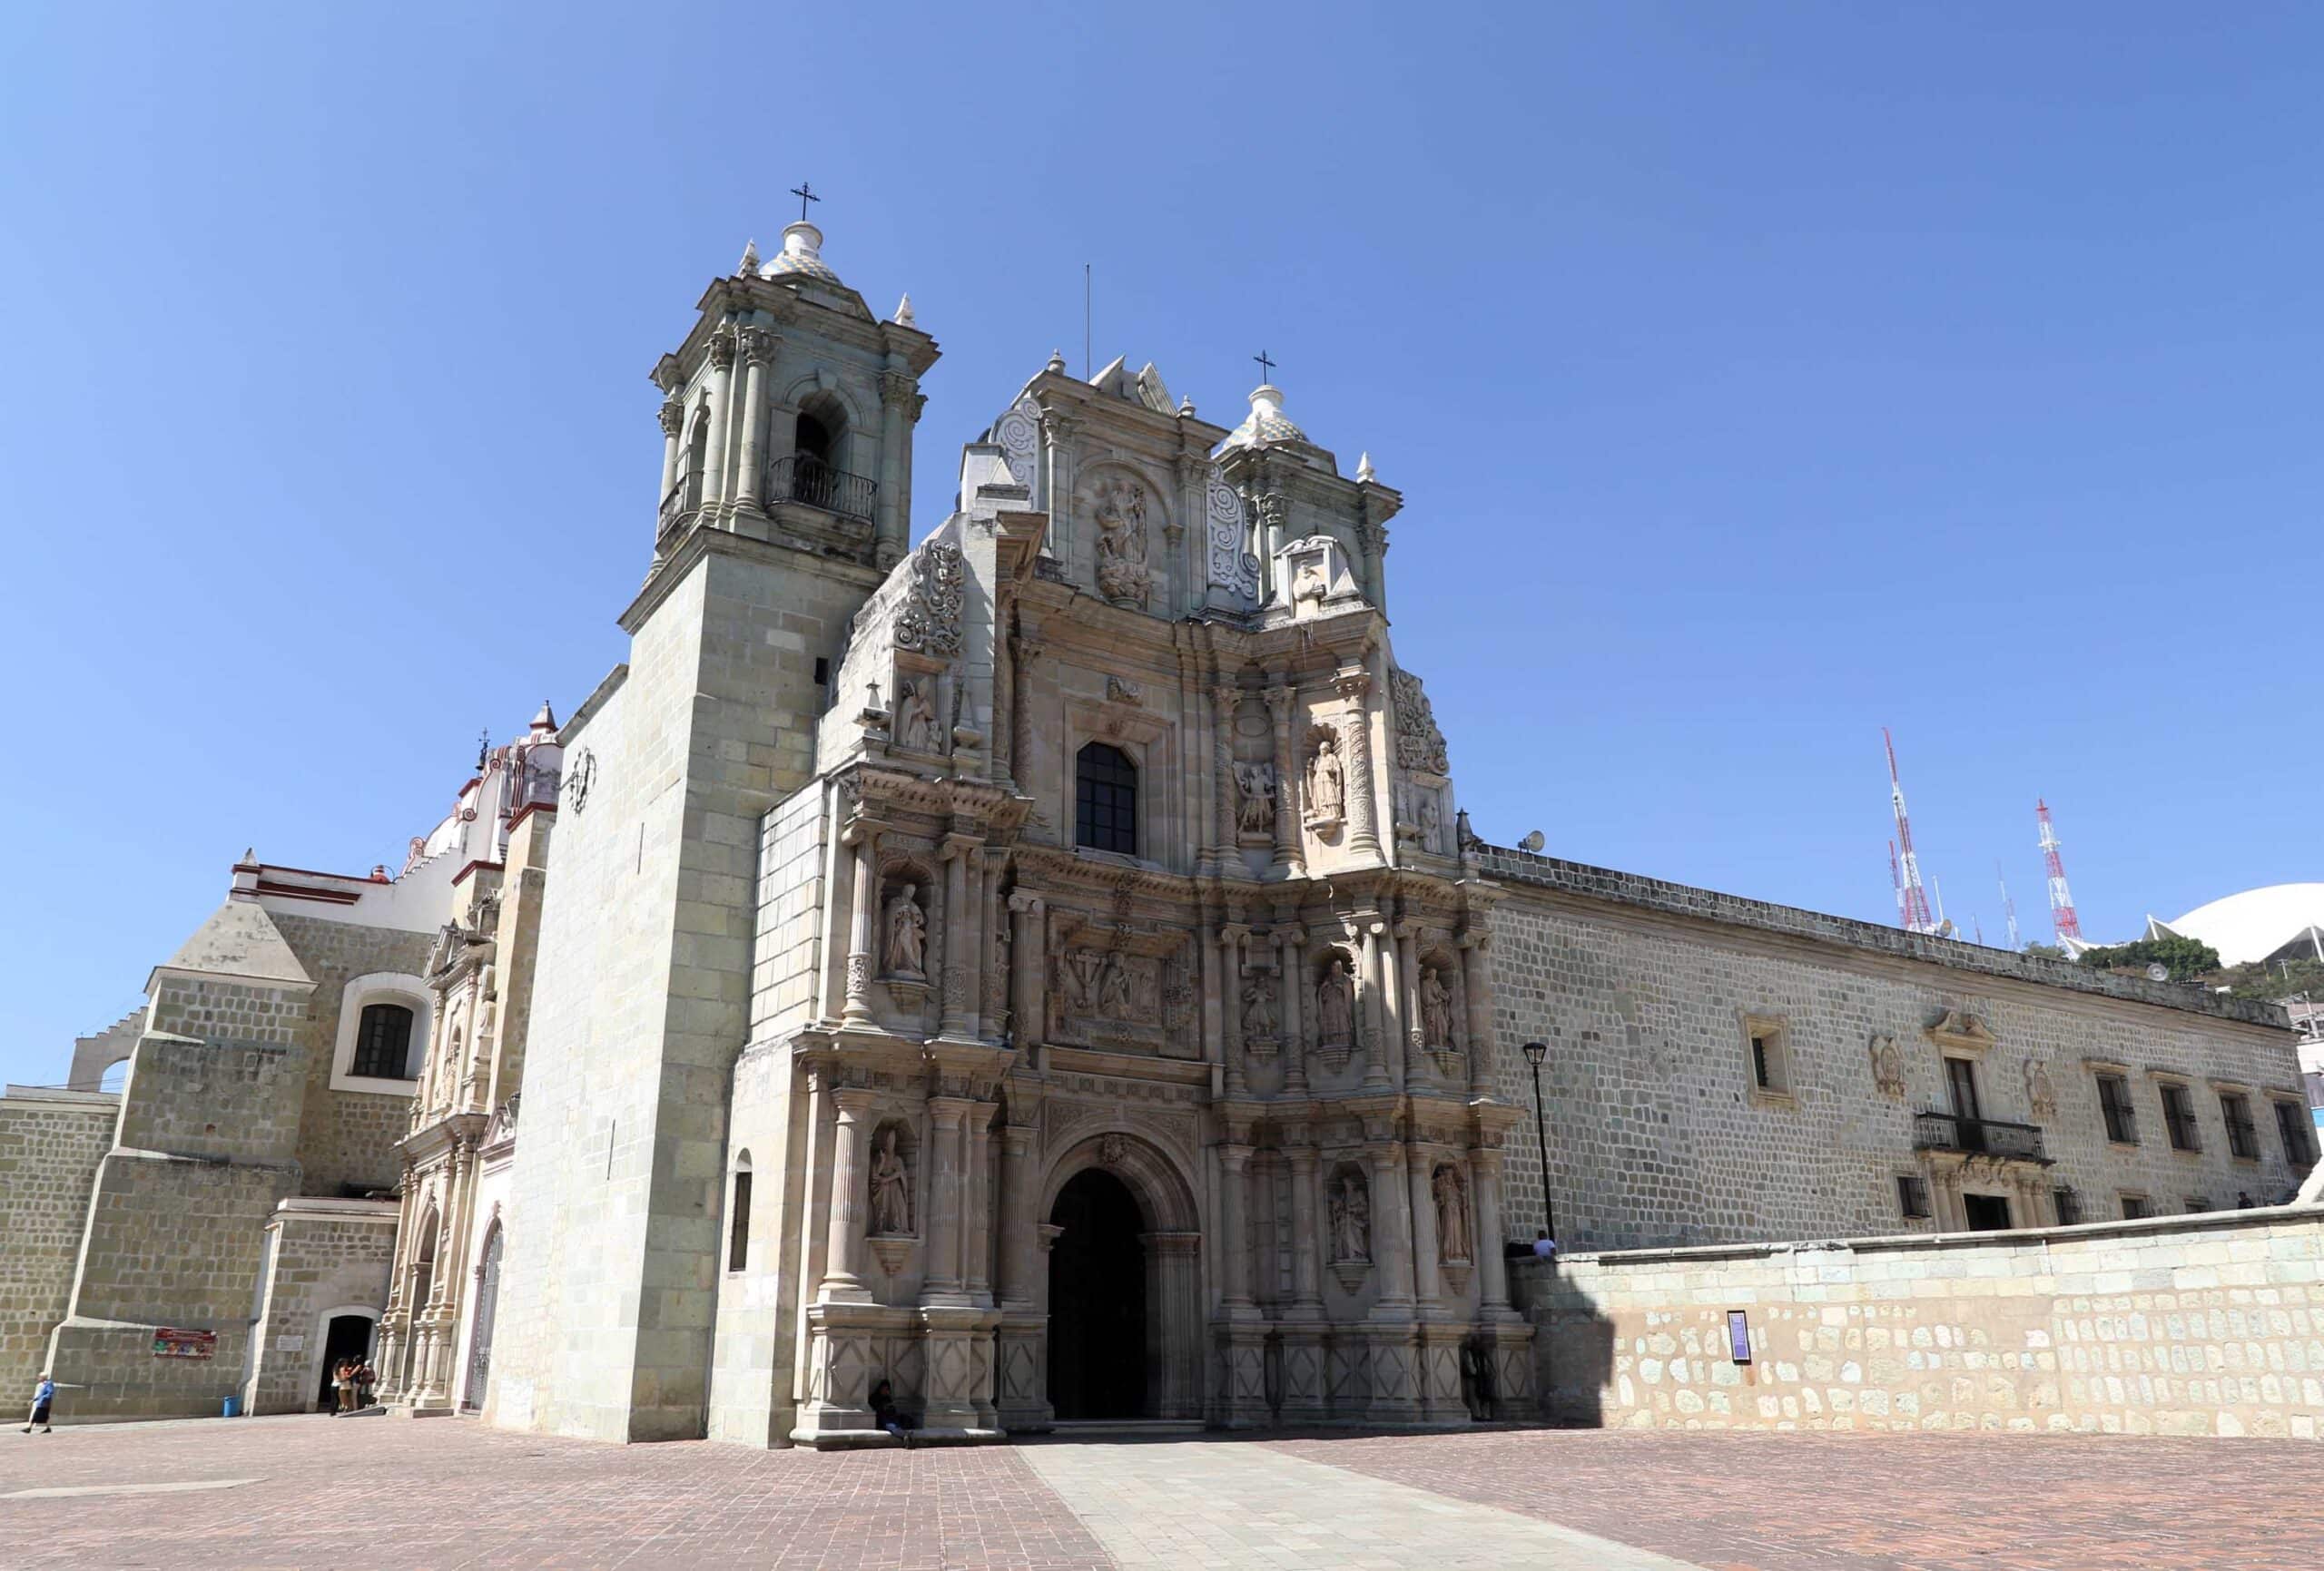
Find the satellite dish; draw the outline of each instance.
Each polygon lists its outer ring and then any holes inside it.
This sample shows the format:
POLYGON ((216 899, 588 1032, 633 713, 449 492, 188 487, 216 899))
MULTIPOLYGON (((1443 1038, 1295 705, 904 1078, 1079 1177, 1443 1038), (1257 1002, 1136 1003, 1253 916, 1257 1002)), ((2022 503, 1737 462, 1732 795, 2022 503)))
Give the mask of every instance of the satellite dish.
POLYGON ((1537 830, 1528 833, 1520 842, 1520 848, 1527 851, 1537 853, 1542 850, 1545 844, 1545 837, 1542 831, 1537 830))
POLYGON ((2155 982, 2162 982, 2170 980, 2170 972, 2168 967, 2159 962, 2150 963, 2146 969, 2146 975, 2149 980, 2155 982))

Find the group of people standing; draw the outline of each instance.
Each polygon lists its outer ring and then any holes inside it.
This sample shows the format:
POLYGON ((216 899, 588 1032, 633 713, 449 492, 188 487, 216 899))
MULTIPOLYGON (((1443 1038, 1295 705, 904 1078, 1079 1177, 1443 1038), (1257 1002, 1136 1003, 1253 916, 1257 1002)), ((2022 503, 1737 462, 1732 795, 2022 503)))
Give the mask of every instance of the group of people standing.
POLYGON ((345 1416, 370 1407, 377 1377, 375 1368, 366 1360, 354 1358, 340 1360, 332 1368, 332 1381, 337 1392, 338 1404, 335 1416, 345 1416))

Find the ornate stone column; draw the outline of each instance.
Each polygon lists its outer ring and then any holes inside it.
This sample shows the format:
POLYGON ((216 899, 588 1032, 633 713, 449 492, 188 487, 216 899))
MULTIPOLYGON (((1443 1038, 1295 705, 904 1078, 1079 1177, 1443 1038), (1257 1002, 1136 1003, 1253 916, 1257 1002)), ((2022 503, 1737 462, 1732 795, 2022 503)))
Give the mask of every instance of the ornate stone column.
POLYGON ((1294 758, 1291 725, 1295 707, 1295 692, 1286 684, 1268 686, 1264 696, 1272 719, 1276 792, 1274 824, 1275 845, 1271 869, 1288 878, 1305 876, 1299 833, 1300 814, 1298 778, 1294 758))
POLYGON ((1482 1097, 1492 1095, 1495 1039, 1490 988, 1489 933, 1472 926, 1459 937, 1464 985, 1465 1019, 1471 1095, 1482 1097))
POLYGON ((1041 897, 1019 889, 1008 896, 1008 907, 1015 925, 1011 949, 1013 1037, 1019 1050, 1036 1057, 1045 1032, 1044 960, 1042 943, 1045 903, 1041 897))
POLYGON ((1404 1319, 1410 1315, 1413 1301, 1414 1277, 1405 1174, 1406 1147, 1393 1136, 1368 1145, 1372 1171, 1373 1252, 1382 1288, 1373 1313, 1375 1318, 1404 1319))
POLYGON ((1226 1095, 1236 1097, 1246 1091, 1240 991, 1242 987, 1242 944, 1252 929, 1244 924, 1230 921, 1219 928, 1221 982, 1218 994, 1221 1010, 1226 1095))
POLYGON ((727 495, 729 406, 731 402, 732 369, 737 348, 736 330, 729 324, 714 329, 707 345, 713 373, 702 503, 706 508, 723 502, 727 495))
POLYGON ((1416 925, 1408 918, 1397 921, 1392 928, 1393 945, 1387 947, 1386 958, 1391 972, 1384 997, 1395 1017, 1392 1026, 1392 1081, 1400 1088, 1410 1085, 1414 1075, 1411 1047, 1420 1016, 1416 1005, 1417 974, 1414 960, 1416 925))
POLYGON ((1365 597, 1376 609, 1385 613, 1384 583, 1384 555, 1387 545, 1387 531, 1384 525, 1368 517, 1358 525, 1358 531, 1365 597))
POLYGON ((1385 924, 1374 914, 1361 914, 1354 919, 1360 944, 1361 988, 1359 1001, 1361 1018, 1359 1031, 1366 1061, 1363 1083, 1365 1088, 1391 1088, 1394 1083, 1390 1078, 1384 1049, 1385 1025, 1383 1019, 1384 978, 1382 975, 1380 938, 1385 933, 1385 924))
POLYGON ((1036 1128, 1011 1123, 1001 1127, 1002 1154, 1001 1238, 1000 1297, 1005 1307, 1031 1308, 1038 1302, 1037 1205, 1035 1155, 1036 1128))
POLYGON ((880 892, 877 854, 878 827, 861 818, 850 823, 842 832, 841 840, 853 849, 854 870, 842 1019, 850 1026, 869 1027, 874 1023, 870 1004, 870 986, 875 961, 874 948, 880 892))
POLYGON ((865 1156, 869 1137, 868 1119, 874 1108, 875 1094, 865 1088, 843 1087, 831 1092, 835 1115, 833 1161, 826 1250, 826 1271, 817 1296, 823 1301, 870 1302, 872 1298, 864 1282, 867 1256, 864 1209, 868 1181, 865 1156))
POLYGON ((1472 1177, 1475 1236, 1472 1246, 1479 1275, 1482 1315, 1488 1319, 1507 1318, 1512 1312, 1508 1301, 1500 1193, 1502 1157, 1500 1149, 1480 1146, 1470 1149, 1470 1165, 1472 1177))
POLYGON ((1290 1174, 1293 1228, 1293 1317, 1305 1320, 1320 1319, 1323 1313, 1318 1252, 1324 1241, 1317 1224, 1316 1182, 1319 1154, 1313 1144, 1302 1143, 1285 1147, 1290 1174))
POLYGON ((955 833, 947 836, 941 854, 946 870, 946 921, 940 1036, 972 1038, 976 1034, 976 984, 971 973, 978 954, 976 910, 969 891, 968 864, 982 841, 955 833))
POLYGON ((1347 847, 1351 854, 1379 856, 1381 848, 1377 833, 1371 741, 1371 719, 1364 701, 1371 682, 1370 674, 1360 667, 1343 669, 1334 679, 1334 687, 1345 704, 1345 719, 1341 730, 1345 763, 1348 824, 1347 847))
POLYGON ((965 1129, 965 1171, 966 1213, 962 1236, 964 1289, 971 1301, 983 1306, 991 1305, 990 1227, 991 1198, 988 1185, 990 1121, 996 1109, 993 1105, 980 1102, 970 1105, 965 1129))
POLYGON ((995 1041, 1003 1037, 1012 980, 1009 968, 1001 964, 1002 952, 1009 947, 1000 886, 1008 857, 1007 850, 988 846, 980 849, 981 875, 979 901, 978 1027, 980 1036, 995 1041))
POLYGON ((1285 1093, 1293 1095, 1304 1095, 1309 1087, 1305 1070, 1306 1043, 1301 1004, 1308 984, 1301 952, 1305 938, 1305 929, 1295 925, 1278 926, 1274 930, 1281 983, 1281 1028, 1285 1056, 1285 1093))
POLYGON ((660 407, 658 417, 665 439, 660 494, 657 497, 657 508, 670 495, 675 486, 684 422, 684 405, 678 398, 672 396, 665 398, 660 407))
POLYGON ((909 543, 909 500, 903 470, 913 403, 917 392, 915 379, 905 372, 883 371, 879 378, 882 409, 878 500, 876 504, 875 563, 883 573, 907 553, 909 543))
POLYGON ((925 1250, 924 1301, 946 1303, 960 1301, 963 1291, 962 1255, 962 1144, 970 1102, 956 1096, 932 1096, 927 1101, 931 1124, 930 1202, 925 1250))
POLYGON ((777 335, 763 328, 744 329, 740 335, 746 360, 743 425, 740 445, 740 472, 735 494, 741 506, 753 509, 761 507, 765 469, 764 428, 765 418, 764 388, 780 340, 777 335))
POLYGON ((1229 1129, 1229 1142, 1218 1147, 1222 1175, 1222 1232, 1219 1253, 1223 1273, 1222 1307, 1229 1318, 1240 1318, 1255 1312, 1249 1287, 1248 1167, 1253 1153, 1249 1144, 1235 1143, 1235 1136, 1247 1135, 1247 1129, 1229 1129))
POLYGON ((1045 548, 1072 581, 1080 565, 1073 558, 1070 524, 1075 467, 1074 438, 1080 422, 1063 413, 1044 409, 1040 417, 1049 474, 1046 502, 1050 520, 1045 548))
POLYGON ((1233 777, 1233 730, 1235 711, 1239 699, 1239 689, 1230 682, 1219 681, 1209 688, 1212 721, 1213 754, 1209 796, 1211 809, 1209 857, 1214 869, 1220 872, 1241 871, 1233 777))
POLYGON ((1412 1251, 1416 1315, 1423 1319, 1433 1318, 1440 1311, 1439 1243, 1433 1190, 1434 1149, 1415 1145, 1411 1148, 1408 1175, 1408 1193, 1412 1227, 1412 1251))
POLYGON ((1012 661, 1011 681, 1012 692, 1010 722, 1012 736, 1009 762, 1010 777, 1023 793, 1039 796, 1037 788, 1032 687, 1034 667, 1045 651, 1041 643, 1020 635, 1011 641, 1012 661))

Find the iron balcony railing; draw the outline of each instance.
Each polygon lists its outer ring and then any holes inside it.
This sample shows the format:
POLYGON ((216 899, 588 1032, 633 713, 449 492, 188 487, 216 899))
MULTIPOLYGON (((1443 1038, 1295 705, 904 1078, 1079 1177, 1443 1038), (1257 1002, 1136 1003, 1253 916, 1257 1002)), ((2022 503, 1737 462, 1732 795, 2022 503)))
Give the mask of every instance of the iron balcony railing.
POLYGON ((768 500, 795 502, 843 516, 869 520, 874 516, 878 485, 873 479, 841 471, 809 455, 795 454, 776 460, 770 466, 767 489, 768 500))
POLYGON ((2042 1130, 2035 1126, 1963 1116, 1934 1111, 1918 1114, 1915 1118, 1915 1149, 1976 1154, 2046 1164, 2051 1161, 2044 1153, 2042 1130))
POLYGON ((698 504, 698 487, 691 476, 682 476, 664 497, 659 505, 657 528, 665 533, 674 526, 683 515, 694 510, 698 504))

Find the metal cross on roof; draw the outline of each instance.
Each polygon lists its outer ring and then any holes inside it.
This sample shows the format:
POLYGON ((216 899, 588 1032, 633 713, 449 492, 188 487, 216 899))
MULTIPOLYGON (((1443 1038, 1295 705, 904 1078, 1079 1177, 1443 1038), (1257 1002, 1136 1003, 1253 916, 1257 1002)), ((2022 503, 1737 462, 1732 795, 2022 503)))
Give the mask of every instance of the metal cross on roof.
POLYGON ((812 201, 822 200, 822 198, 812 192, 812 187, 810 182, 803 181, 800 187, 791 188, 791 194, 799 196, 802 201, 802 221, 806 221, 808 215, 808 204, 812 201))
POLYGON ((1271 383, 1271 372, 1275 363, 1271 360, 1264 349, 1258 354, 1251 358, 1262 367, 1262 378, 1264 383, 1271 383))

